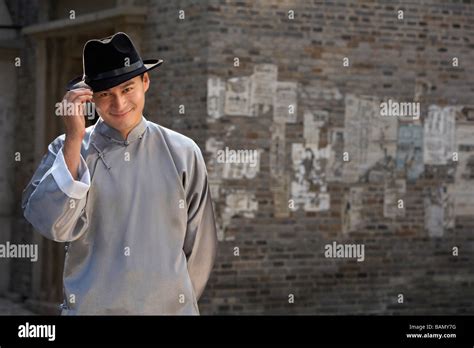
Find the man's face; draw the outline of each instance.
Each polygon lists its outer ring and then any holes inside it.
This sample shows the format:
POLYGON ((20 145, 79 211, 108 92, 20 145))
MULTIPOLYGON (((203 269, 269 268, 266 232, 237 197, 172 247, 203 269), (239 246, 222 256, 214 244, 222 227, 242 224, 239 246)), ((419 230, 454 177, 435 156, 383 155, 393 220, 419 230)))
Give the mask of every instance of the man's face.
POLYGON ((125 138, 132 129, 140 122, 145 102, 145 94, 149 87, 150 82, 148 73, 145 73, 142 80, 141 76, 138 76, 112 88, 103 91, 97 92, 93 94, 93 100, 97 111, 103 119, 105 123, 119 131, 122 135, 125 138))

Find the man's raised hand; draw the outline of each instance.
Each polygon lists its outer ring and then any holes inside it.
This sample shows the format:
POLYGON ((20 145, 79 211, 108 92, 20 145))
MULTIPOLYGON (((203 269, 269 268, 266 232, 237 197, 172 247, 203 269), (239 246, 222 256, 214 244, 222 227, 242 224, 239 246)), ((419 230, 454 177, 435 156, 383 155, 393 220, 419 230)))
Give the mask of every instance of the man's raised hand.
POLYGON ((93 91, 87 88, 79 88, 67 92, 63 99, 63 103, 75 106, 67 109, 73 110, 72 115, 68 115, 62 116, 65 126, 65 142, 63 148, 63 155, 68 168, 75 181, 78 177, 78 170, 80 162, 80 154, 81 146, 85 133, 85 103, 92 101, 93 91))
POLYGON ((66 138, 81 142, 85 134, 85 103, 92 101, 93 91, 87 88, 79 88, 67 92, 63 99, 63 103, 67 105, 73 105, 72 109, 68 107, 67 110, 73 110, 72 114, 68 114, 62 117, 64 122, 65 128, 66 138))

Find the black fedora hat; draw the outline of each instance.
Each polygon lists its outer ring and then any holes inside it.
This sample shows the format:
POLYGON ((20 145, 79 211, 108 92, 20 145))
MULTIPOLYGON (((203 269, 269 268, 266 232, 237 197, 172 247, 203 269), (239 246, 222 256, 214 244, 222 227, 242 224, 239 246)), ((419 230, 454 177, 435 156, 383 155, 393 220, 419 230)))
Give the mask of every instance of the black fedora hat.
POLYGON ((83 75, 75 78, 68 83, 67 88, 69 90, 83 87, 90 88, 95 92, 101 91, 118 85, 141 74, 159 66, 163 63, 163 59, 158 59, 142 60, 132 41, 128 35, 122 32, 119 32, 106 38, 89 40, 84 46, 83 53, 83 75))

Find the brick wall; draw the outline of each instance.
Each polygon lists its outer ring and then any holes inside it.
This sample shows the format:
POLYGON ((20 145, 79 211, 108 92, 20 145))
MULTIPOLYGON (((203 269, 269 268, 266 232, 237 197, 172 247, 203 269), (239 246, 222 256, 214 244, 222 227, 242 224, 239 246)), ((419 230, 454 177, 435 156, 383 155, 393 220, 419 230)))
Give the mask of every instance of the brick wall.
MULTIPOLYGON (((420 101, 420 120, 411 122, 394 118, 389 120, 396 132, 395 143, 399 142, 399 126, 406 123, 423 127, 430 105, 467 106, 455 116, 458 122, 468 111, 473 90, 473 65, 474 47, 471 40, 473 8, 469 3, 444 3, 429 1, 419 5, 400 2, 343 2, 269 1, 257 4, 249 1, 211 1, 208 8, 209 51, 207 59, 209 74, 225 81, 233 77, 251 76, 258 64, 274 64, 278 69, 277 81, 297 82, 297 112, 295 123, 286 123, 284 168, 277 170, 271 164, 275 112, 260 113, 255 117, 222 115, 217 121, 208 114, 209 136, 221 141, 218 146, 239 149, 262 149, 260 170, 254 178, 241 180, 217 177, 220 197, 214 199, 222 217, 228 209, 236 212, 223 233, 218 262, 203 300, 206 313, 301 313, 334 314, 383 313, 418 314, 472 313, 473 261, 472 216, 458 215, 453 226, 444 228, 441 236, 433 237, 425 222, 428 207, 425 199, 444 186, 454 185, 456 164, 436 165, 421 165, 423 170, 416 180, 407 180, 406 165, 395 169, 389 165, 400 153, 400 145, 386 144, 392 156, 380 156, 377 164, 369 167, 374 175, 351 182, 329 179, 328 163, 341 161, 340 154, 334 151, 326 158, 322 154, 320 163, 326 175, 325 189, 330 198, 330 208, 315 212, 304 209, 287 209, 287 217, 275 217, 286 212, 275 206, 275 196, 287 201, 293 198, 291 189, 278 191, 284 181, 279 176, 295 182, 296 173, 292 161, 292 144, 304 143, 305 132, 319 132, 318 150, 332 144, 333 130, 342 129, 345 137, 355 131, 347 121, 350 112, 347 97, 420 101), (324 256, 325 245, 333 242, 365 244, 365 260, 361 263, 351 259, 329 259, 324 256), (384 197, 390 194, 394 179, 401 179, 406 185, 403 195, 404 216, 384 217, 384 197), (258 205, 253 218, 245 218, 245 213, 225 200, 236 189, 254 197, 258 205), (352 203, 362 211, 353 213, 347 207, 351 188, 360 188, 360 204, 352 203), (305 113, 317 118, 321 113, 326 119, 317 131, 309 122, 305 127, 305 113), (343 222, 349 216, 355 220, 352 232, 344 232, 343 222), (453 56, 461 62, 456 68, 451 65, 453 56), (452 247, 459 246, 459 256, 453 256, 452 247), (241 256, 234 256, 234 247, 239 247, 241 256), (350 60, 347 68, 343 66, 344 56, 350 60), (403 10, 403 20, 398 19, 398 10, 403 10), (234 67, 235 56, 239 58, 240 66, 234 67), (294 11, 294 20, 288 18, 290 9, 294 11), (289 303, 289 294, 294 294, 294 303, 289 303)), ((354 152, 346 145, 345 149, 350 155, 354 152)), ((216 156, 215 147, 208 157, 216 156)), ((368 138, 369 144, 379 140, 368 138)))
MULTIPOLYGON (((468 205, 472 177, 466 176, 473 164, 461 136, 469 130, 473 119, 471 99, 474 88, 472 25, 474 6, 466 1, 407 3, 400 1, 313 1, 182 1, 176 4, 163 1, 136 1, 148 7, 142 40, 142 57, 165 59, 164 65, 151 73, 152 85, 147 95, 146 118, 190 136, 198 143, 206 157, 218 223, 220 243, 216 265, 199 305, 203 314, 384 314, 473 314, 473 207, 468 205), (382 119, 377 113, 381 102, 388 99, 403 102, 420 102, 419 120, 397 117, 382 119), (437 158, 430 142, 437 139, 430 128, 441 114, 441 123, 454 120, 456 130, 446 135, 445 153, 460 152, 460 160, 437 158), (258 167, 218 162, 217 153, 225 148, 259 151, 258 167), (365 248, 365 260, 325 257, 326 244, 362 244, 365 248), (411 138, 400 138, 404 127, 420 131, 411 138), (185 10, 185 20, 178 19, 178 10, 185 10), (405 158, 421 148, 421 156, 405 158), (452 255, 454 246, 459 248, 458 256, 452 255), (458 66, 453 66, 453 57, 458 58, 458 66), (285 110, 291 103, 294 113, 285 110), (351 160, 342 160, 345 151, 351 160), (289 19, 289 11, 294 11, 294 19, 289 19), (316 157, 308 162, 307 153, 316 157), (397 208, 400 198, 404 208, 397 208), (398 19, 400 9, 404 19, 398 19)), ((18 187, 32 174, 31 142, 34 108, 27 98, 19 98, 16 146, 23 152, 27 162, 17 169, 18 187)), ((34 59, 31 55, 18 78, 19 91, 28 90, 28 79, 34 74, 34 59)), ((19 291, 28 284, 29 272, 17 265, 12 273, 14 288, 19 291)), ((29 230, 17 212, 16 236, 28 236, 29 230)), ((27 40, 25 50, 33 48, 27 40)))

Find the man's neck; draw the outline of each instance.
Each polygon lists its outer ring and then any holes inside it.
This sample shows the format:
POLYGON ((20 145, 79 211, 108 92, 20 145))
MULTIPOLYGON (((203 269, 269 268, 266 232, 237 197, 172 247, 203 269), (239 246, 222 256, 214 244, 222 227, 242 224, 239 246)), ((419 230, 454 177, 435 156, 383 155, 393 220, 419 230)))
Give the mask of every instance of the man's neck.
POLYGON ((116 129, 121 135, 124 140, 127 140, 128 136, 133 130, 135 128, 139 125, 142 120, 143 116, 142 114, 140 117, 134 125, 125 130, 118 130, 116 129))

